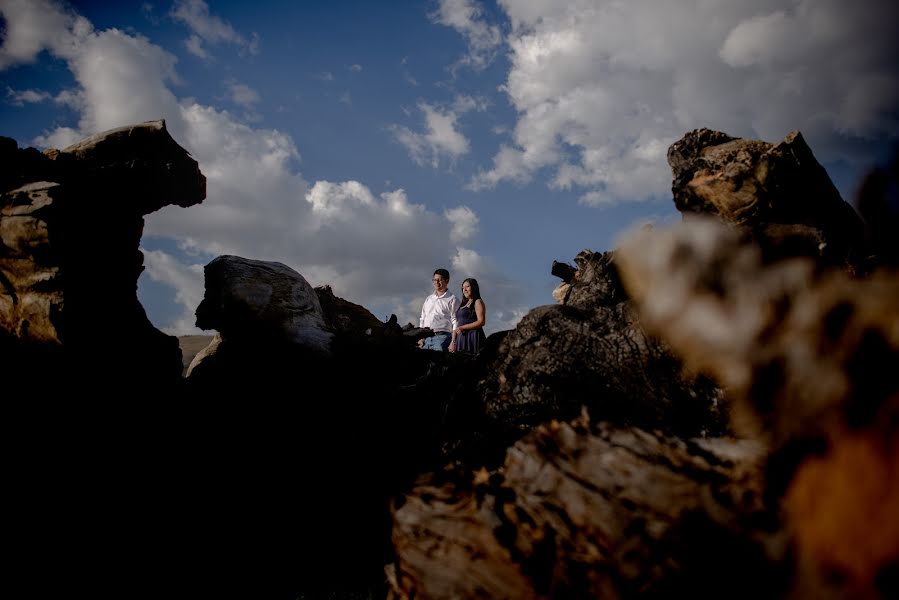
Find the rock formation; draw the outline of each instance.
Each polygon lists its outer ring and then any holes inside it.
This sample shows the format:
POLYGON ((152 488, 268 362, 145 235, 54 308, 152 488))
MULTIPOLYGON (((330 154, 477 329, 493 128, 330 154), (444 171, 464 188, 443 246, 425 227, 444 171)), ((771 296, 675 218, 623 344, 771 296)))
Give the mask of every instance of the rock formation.
POLYGON ((715 221, 693 221, 669 232, 656 232, 633 237, 622 246, 624 276, 648 327, 669 341, 693 366, 715 375, 727 388, 738 409, 736 425, 746 433, 766 440, 773 450, 767 462, 767 494, 783 499, 789 530, 796 535, 798 559, 809 567, 808 578, 820 585, 837 580, 842 594, 876 598, 879 591, 887 596, 888 582, 899 563, 899 385, 892 370, 899 362, 899 279, 895 272, 875 272, 865 280, 853 280, 839 270, 819 274, 809 259, 791 259, 764 266, 757 245, 741 243, 738 237, 715 221))
MULTIPOLYGON (((576 269, 555 263, 552 272, 564 280, 554 295, 561 305, 534 309, 500 345, 495 378, 483 380, 484 403, 510 422, 530 423, 567 413, 557 398, 570 398, 590 407, 589 415, 574 422, 541 424, 507 452, 503 466, 495 471, 436 473, 394 503, 394 561, 386 571, 397 598, 502 597, 689 597, 892 598, 899 590, 899 477, 899 395, 891 370, 899 361, 897 274, 877 273, 858 281, 872 267, 859 219, 842 200, 797 133, 776 146, 699 129, 673 145, 668 154, 674 173, 673 194, 686 222, 674 233, 645 230, 613 253, 580 253, 576 269), (666 402, 679 387, 674 376, 655 386, 660 369, 647 367, 663 356, 687 369, 681 390, 688 395, 696 373, 707 373, 723 386, 719 398, 741 438, 694 438, 698 431, 673 430, 683 406, 666 402), (642 375, 648 389, 629 404, 604 402, 611 387, 638 389, 642 375), (667 435, 633 426, 667 430, 667 435)), ((707 424, 719 405, 706 401, 698 421, 707 424)), ((873 209, 884 206, 882 185, 873 209)), ((697 398, 716 399, 707 389, 697 398)))
POLYGON ((688 133, 668 149, 668 160, 673 172, 672 190, 676 207, 685 215, 698 214, 712 215, 751 234, 767 258, 773 259, 788 256, 809 256, 820 266, 841 266, 854 271, 862 269, 867 256, 862 222, 851 206, 843 200, 824 169, 817 161, 799 132, 792 132, 776 145, 758 140, 738 139, 717 131, 699 129, 688 133))
POLYGON ((151 325, 136 297, 137 279, 144 267, 139 247, 145 215, 171 203, 189 207, 205 198, 205 180, 196 163, 169 135, 162 120, 106 131, 60 151, 51 149, 42 154, 33 149, 18 150, 15 142, 4 137, 0 146, 0 160, 4 165, 0 202, 0 348, 5 366, 28 380, 26 373, 55 373, 46 382, 64 390, 74 379, 101 387, 109 386, 114 378, 164 387, 180 380, 180 352, 176 338, 162 334, 151 325), (121 345, 111 352, 100 343, 99 331, 114 330, 121 345))
POLYGON ((585 405, 594 418, 611 421, 624 426, 636 426, 685 435, 718 434, 726 427, 726 416, 718 407, 720 392, 709 380, 685 372, 681 363, 660 341, 645 334, 619 280, 614 252, 598 253, 584 251, 574 259, 579 268, 564 269, 556 264, 555 270, 567 277, 562 305, 548 305, 531 310, 499 345, 496 359, 490 366, 476 393, 484 400, 486 415, 500 428, 522 434, 538 424, 554 419, 575 418, 585 405))

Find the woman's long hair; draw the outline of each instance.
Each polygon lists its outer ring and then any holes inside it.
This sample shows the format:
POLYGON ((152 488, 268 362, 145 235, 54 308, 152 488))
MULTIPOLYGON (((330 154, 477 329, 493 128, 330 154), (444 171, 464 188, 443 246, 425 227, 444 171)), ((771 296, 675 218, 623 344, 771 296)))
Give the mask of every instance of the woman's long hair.
POLYGON ((470 300, 473 306, 476 300, 481 299, 479 285, 476 279, 472 278, 468 278, 463 281, 463 285, 467 282, 470 287, 470 300))

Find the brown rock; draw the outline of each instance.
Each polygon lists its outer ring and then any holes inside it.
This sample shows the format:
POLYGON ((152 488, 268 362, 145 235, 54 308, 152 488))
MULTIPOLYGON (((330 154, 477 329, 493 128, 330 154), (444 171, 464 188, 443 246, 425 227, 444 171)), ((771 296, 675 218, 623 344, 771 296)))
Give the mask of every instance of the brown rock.
POLYGON ((862 268, 866 256, 861 219, 843 199, 799 132, 792 132, 777 144, 736 138, 706 129, 691 131, 668 149, 668 160, 673 172, 672 190, 676 207, 685 215, 698 214, 712 215, 749 232, 760 244, 767 260, 790 256, 811 256, 823 265, 841 265, 854 271, 862 268))

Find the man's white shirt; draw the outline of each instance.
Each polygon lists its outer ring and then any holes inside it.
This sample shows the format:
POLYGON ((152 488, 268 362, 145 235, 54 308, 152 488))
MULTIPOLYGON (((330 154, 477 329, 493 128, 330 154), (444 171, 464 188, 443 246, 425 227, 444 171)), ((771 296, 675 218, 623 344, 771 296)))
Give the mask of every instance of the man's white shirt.
POLYGON ((451 332, 457 328, 456 312, 459 307, 459 302, 457 298, 447 290, 443 295, 439 296, 435 293, 428 296, 423 305, 420 320, 420 327, 428 327, 435 331, 447 331, 451 332))

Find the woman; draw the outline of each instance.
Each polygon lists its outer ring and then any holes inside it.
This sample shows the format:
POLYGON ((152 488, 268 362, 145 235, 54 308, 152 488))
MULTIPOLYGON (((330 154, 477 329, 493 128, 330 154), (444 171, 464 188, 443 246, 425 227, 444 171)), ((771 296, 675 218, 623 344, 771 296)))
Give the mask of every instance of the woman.
POLYGON ((457 327, 452 333, 452 338, 449 348, 449 352, 466 352, 476 354, 483 349, 486 339, 483 327, 486 322, 486 309, 485 304, 481 297, 477 280, 473 278, 463 280, 462 289, 463 301, 456 313, 457 327))

